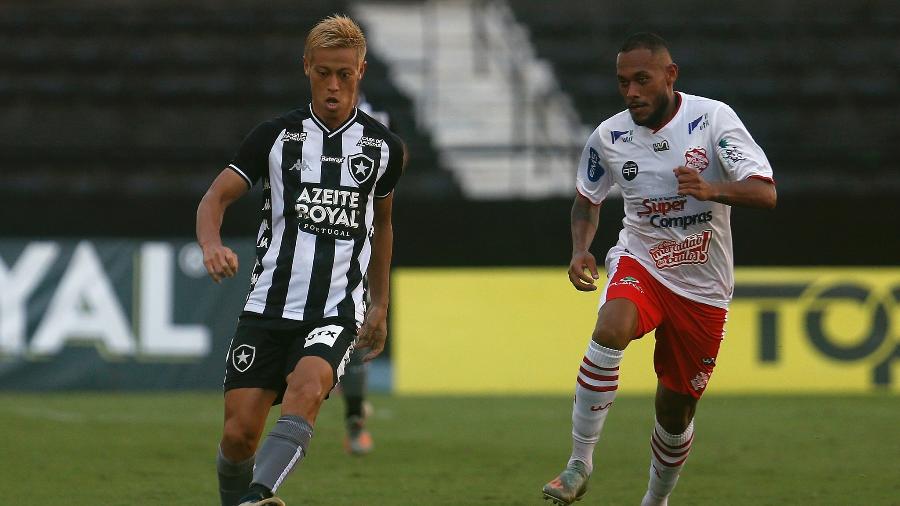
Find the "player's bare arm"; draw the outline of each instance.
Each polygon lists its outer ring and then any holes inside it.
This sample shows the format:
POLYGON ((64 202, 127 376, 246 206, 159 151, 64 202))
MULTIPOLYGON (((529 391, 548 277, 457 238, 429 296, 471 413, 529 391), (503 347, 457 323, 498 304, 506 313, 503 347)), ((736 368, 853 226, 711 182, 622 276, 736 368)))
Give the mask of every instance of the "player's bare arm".
POLYGON ((217 283, 227 277, 233 277, 238 269, 238 257, 232 250, 222 244, 220 230, 226 208, 248 190, 247 183, 240 176, 230 169, 224 169, 213 182, 198 206, 197 214, 196 231, 198 243, 202 249, 204 257, 204 264, 210 277, 217 283))
POLYGON ((733 206, 772 209, 776 206, 777 196, 774 184, 766 180, 754 178, 748 178, 741 181, 711 183, 704 180, 696 169, 680 166, 673 170, 678 181, 678 195, 691 196, 702 201, 713 201, 733 206))
POLYGON ((393 194, 374 201, 374 233, 372 251, 368 272, 369 291, 371 299, 371 303, 367 308, 364 322, 358 333, 359 341, 357 346, 369 348, 370 352, 364 357, 365 361, 372 360, 383 351, 387 334, 387 325, 386 321, 389 302, 389 281, 393 239, 392 223, 391 219, 393 194))
POLYGON ((580 194, 576 194, 571 213, 571 228, 573 249, 568 274, 571 283, 578 291, 592 291, 598 289, 594 283, 599 277, 595 257, 588 251, 593 240, 599 221, 600 205, 596 205, 580 194))

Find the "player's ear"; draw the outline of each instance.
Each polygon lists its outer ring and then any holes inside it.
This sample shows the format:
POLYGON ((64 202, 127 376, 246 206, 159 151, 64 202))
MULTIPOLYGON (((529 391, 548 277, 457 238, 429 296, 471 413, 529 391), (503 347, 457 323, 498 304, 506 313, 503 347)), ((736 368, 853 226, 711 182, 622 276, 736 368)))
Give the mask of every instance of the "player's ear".
POLYGON ((367 62, 368 61, 364 60, 360 63, 359 70, 359 76, 361 80, 367 68, 367 62))
POLYGON ((304 56, 302 57, 303 61, 304 72, 306 76, 309 76, 310 72, 310 65, 308 59, 304 56))
POLYGON ((673 85, 677 79, 679 70, 677 63, 671 63, 666 66, 665 74, 666 72, 666 81, 669 86, 673 85))

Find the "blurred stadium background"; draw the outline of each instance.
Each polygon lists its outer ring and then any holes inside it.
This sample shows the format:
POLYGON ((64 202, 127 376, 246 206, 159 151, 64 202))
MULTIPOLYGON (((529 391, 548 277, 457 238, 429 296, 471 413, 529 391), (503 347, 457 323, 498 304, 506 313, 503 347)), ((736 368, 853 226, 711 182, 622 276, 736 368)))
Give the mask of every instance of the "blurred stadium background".
MULTIPOLYGON (((250 129, 264 119, 307 103, 308 89, 300 61, 305 34, 317 20, 338 11, 359 19, 370 41, 364 93, 409 145, 412 159, 395 197, 395 265, 389 349, 372 367, 377 451, 369 461, 348 461, 338 451, 341 426, 334 401, 326 410, 313 455, 285 491, 292 504, 476 504, 539 504, 538 488, 566 458, 573 373, 592 326, 596 297, 572 293, 564 276, 570 250, 568 217, 577 158, 589 131, 623 107, 615 89, 614 58, 620 41, 632 31, 654 30, 669 40, 681 73, 676 89, 725 101, 735 109, 773 163, 780 199, 775 212, 738 209, 732 213, 738 284, 719 367, 700 411, 703 438, 676 493, 682 504, 900 504, 900 437, 900 235, 899 230, 900 4, 892 0, 611 2, 582 0, 272 1, 83 0, 78 2, 6 0, 0 6, 0 334, 0 464, 0 498, 28 496, 50 504, 212 504, 223 356, 246 290, 259 209, 258 194, 247 195, 229 210, 223 232, 242 259, 242 274, 218 286, 206 279, 193 237, 195 209, 204 191, 250 129)), ((651 339, 643 339, 627 355, 622 401, 601 446, 613 470, 594 486, 605 489, 611 504, 634 503, 643 491, 652 393, 651 339)), ((617 238, 622 202, 614 198, 604 206, 594 252, 600 258, 617 238)))

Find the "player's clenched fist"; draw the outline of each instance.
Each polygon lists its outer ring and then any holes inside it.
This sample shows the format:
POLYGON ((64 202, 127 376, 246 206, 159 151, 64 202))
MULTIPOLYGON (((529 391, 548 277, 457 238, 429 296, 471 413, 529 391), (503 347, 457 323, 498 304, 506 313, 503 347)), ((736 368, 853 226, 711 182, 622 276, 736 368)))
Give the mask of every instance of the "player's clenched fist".
POLYGON ((687 196, 692 196, 698 200, 705 201, 712 199, 714 195, 714 188, 702 178, 698 170, 684 166, 680 166, 674 169, 674 172, 678 182, 678 195, 687 196))
POLYGON ((581 251, 573 254, 570 264, 568 273, 570 281, 577 290, 584 291, 592 291, 598 289, 594 283, 599 277, 595 258, 589 251, 581 251))
POLYGON ((202 246, 204 258, 204 264, 210 277, 218 284, 223 278, 234 276, 238 269, 238 257, 231 249, 221 244, 202 246))

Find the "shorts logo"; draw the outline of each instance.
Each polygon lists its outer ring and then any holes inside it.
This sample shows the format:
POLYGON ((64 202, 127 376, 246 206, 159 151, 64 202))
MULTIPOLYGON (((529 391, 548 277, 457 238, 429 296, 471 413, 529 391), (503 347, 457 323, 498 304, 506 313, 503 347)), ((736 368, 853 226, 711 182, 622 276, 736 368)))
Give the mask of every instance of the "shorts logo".
POLYGON ((610 132, 611 138, 613 144, 620 140, 625 143, 631 142, 633 139, 633 130, 623 131, 616 131, 614 130, 610 132))
POLYGON ((692 388, 696 391, 700 391, 706 388, 707 385, 710 378, 710 374, 705 372, 701 371, 690 381, 692 388))
POLYGON ((708 252, 713 230, 704 230, 704 231, 688 236, 681 243, 670 240, 663 241, 650 248, 649 253, 657 268, 663 269, 685 264, 705 264, 709 258, 708 252))
POLYGON ((702 358, 701 361, 703 365, 712 366, 714 366, 716 362, 714 357, 708 357, 706 358, 702 358))
POLYGON ((592 182, 598 181, 603 175, 605 171, 601 165, 599 155, 595 149, 591 147, 589 150, 589 158, 587 170, 587 177, 592 182))
POLYGON ((364 154, 358 153, 347 157, 351 177, 360 185, 361 185, 371 176, 374 171, 373 169, 375 164, 373 159, 364 154))
POLYGON ((640 293, 644 293, 644 292, 639 280, 631 276, 626 276, 619 280, 610 284, 610 286, 621 285, 626 285, 631 286, 638 290, 640 293))
POLYGON ((690 168, 693 168, 701 172, 709 166, 709 161, 706 150, 701 147, 696 147, 685 152, 685 165, 690 168))
POLYGON ((282 142, 287 142, 291 141, 296 142, 304 142, 307 137, 307 132, 293 132, 285 131, 281 139, 282 142))
POLYGON ((637 164, 633 161, 629 160, 623 164, 622 171, 622 175, 626 181, 632 181, 638 175, 639 169, 637 164))
POLYGON ((255 347, 247 344, 242 344, 232 350, 232 364, 238 372, 245 372, 250 368, 255 358, 255 347))
POLYGON ((653 144, 653 148, 654 152, 658 152, 667 151, 670 149, 669 144, 667 140, 663 140, 661 141, 653 144))
POLYGON ((334 325, 329 325, 317 328, 311 331, 306 338, 304 347, 308 347, 317 344, 323 344, 329 347, 333 347, 338 337, 343 330, 342 326, 334 325))

